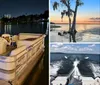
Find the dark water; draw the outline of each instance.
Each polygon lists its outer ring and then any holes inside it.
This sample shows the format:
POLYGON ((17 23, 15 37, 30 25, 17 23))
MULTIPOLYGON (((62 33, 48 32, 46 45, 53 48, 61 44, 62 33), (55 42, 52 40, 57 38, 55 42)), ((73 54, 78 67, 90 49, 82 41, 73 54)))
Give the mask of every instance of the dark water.
POLYGON ((51 53, 50 56, 50 60, 51 62, 56 61, 65 60, 65 56, 69 57, 67 58, 73 61, 77 58, 77 59, 82 60, 86 58, 84 57, 89 57, 89 60, 97 62, 100 62, 100 54, 74 54, 60 53, 51 53))
POLYGON ((41 33, 45 34, 46 33, 47 25, 49 23, 45 22, 37 22, 39 23, 34 23, 20 24, 13 24, 9 23, 5 24, 0 24, 0 35, 6 33, 13 35, 21 33, 41 33))

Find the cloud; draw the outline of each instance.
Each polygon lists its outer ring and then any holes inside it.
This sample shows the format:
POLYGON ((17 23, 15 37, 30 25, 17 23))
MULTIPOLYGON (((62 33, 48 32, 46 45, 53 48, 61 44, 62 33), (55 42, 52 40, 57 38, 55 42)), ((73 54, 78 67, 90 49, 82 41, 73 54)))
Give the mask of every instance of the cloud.
POLYGON ((65 44, 61 43, 55 43, 50 45, 52 46, 50 47, 58 48, 63 46, 65 44))
POLYGON ((88 47, 95 47, 95 44, 91 44, 93 45, 88 45, 88 47))
POLYGON ((94 47, 97 45, 93 44, 90 44, 84 47, 83 46, 75 45, 71 45, 67 44, 69 45, 63 44, 52 44, 52 48, 51 46, 50 50, 51 48, 51 52, 57 52, 70 53, 88 53, 86 52, 90 53, 94 53, 95 52, 94 47))
POLYGON ((79 51, 82 52, 84 51, 85 52, 89 51, 93 51, 93 49, 88 47, 83 47, 85 48, 80 48, 79 51))
POLYGON ((66 45, 68 46, 65 46, 62 48, 67 50, 65 51, 77 51, 77 48, 74 47, 74 45, 66 45))
POLYGON ((100 17, 93 17, 88 19, 92 20, 90 21, 100 21, 100 17))
POLYGON ((51 47, 56 48, 59 46, 57 45, 53 45, 55 44, 51 45, 51 47))
POLYGON ((61 46, 64 44, 62 43, 56 43, 56 45, 61 46))

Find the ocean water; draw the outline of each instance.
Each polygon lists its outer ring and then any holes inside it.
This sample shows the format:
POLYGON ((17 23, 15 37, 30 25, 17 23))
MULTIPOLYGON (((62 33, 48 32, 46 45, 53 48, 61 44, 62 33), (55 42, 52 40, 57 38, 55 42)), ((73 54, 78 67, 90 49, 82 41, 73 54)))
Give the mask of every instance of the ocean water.
MULTIPOLYGON (((77 24, 76 27, 77 32, 76 37, 76 41, 79 42, 100 42, 100 25, 86 24, 77 24)), ((56 24, 54 25, 59 26, 61 27, 53 28, 52 32, 51 30, 50 33, 50 41, 53 42, 69 42, 69 35, 68 34, 63 36, 59 36, 58 33, 59 32, 63 33, 61 32, 65 31, 68 31, 69 27, 68 29, 68 24, 56 24)))
POLYGON ((42 22, 38 23, 34 23, 20 24, 13 24, 9 23, 5 24, 0 24, 0 35, 4 34, 5 33, 13 35, 21 33, 41 33, 45 34, 46 32, 47 27, 47 23, 45 22, 42 22))

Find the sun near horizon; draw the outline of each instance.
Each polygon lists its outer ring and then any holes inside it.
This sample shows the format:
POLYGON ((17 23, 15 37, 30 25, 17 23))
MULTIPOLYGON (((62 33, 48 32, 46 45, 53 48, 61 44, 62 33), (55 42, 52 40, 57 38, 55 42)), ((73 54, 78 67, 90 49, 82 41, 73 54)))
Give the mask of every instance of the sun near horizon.
MULTIPOLYGON (((100 3, 99 5, 100 1, 100 0, 91 0, 91 3, 90 0, 82 0, 84 4, 85 5, 80 6, 78 9, 76 21, 76 23, 87 24, 100 24, 100 10, 99 12, 100 8, 100 3)), ((65 8, 63 7, 59 7, 57 8, 59 9, 54 11, 52 5, 54 1, 59 1, 57 0, 51 0, 50 3, 50 22, 57 23, 68 23, 68 17, 66 16, 65 15, 63 19, 61 19, 61 11, 65 9, 66 8, 67 10, 66 6, 65 8)))

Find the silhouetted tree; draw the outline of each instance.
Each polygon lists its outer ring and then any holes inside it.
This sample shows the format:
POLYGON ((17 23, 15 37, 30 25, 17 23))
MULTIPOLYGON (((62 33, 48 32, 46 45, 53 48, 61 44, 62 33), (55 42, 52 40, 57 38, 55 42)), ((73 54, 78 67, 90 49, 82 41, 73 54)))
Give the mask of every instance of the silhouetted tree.
POLYGON ((32 15, 34 14, 27 15, 27 12, 26 15, 22 15, 15 17, 10 18, 10 19, 3 16, 1 19, 1 21, 3 21, 5 23, 9 22, 17 24, 15 23, 26 23, 39 22, 40 20, 40 23, 43 18, 45 21, 48 19, 49 13, 47 9, 46 11, 45 11, 41 14, 36 14, 32 15))
POLYGON ((69 39, 70 43, 73 39, 73 42, 76 42, 75 36, 77 31, 76 30, 76 21, 77 11, 79 6, 83 5, 83 2, 80 0, 76 0, 75 5, 75 9, 73 9, 75 10, 71 9, 71 0, 61 0, 60 2, 62 3, 54 2, 53 7, 54 10, 58 10, 57 9, 59 5, 59 4, 63 4, 66 8, 67 6, 67 10, 63 10, 61 13, 62 16, 61 17, 62 19, 64 15, 68 16, 69 20, 69 32, 68 32, 70 36, 69 35, 69 39), (71 18, 73 14, 73 20, 71 23, 71 18), (72 26, 71 24, 72 22, 72 26))
POLYGON ((47 9, 43 14, 43 18, 46 19, 48 19, 49 13, 49 11, 47 9))
POLYGON ((7 23, 9 20, 8 18, 2 17, 1 20, 2 21, 7 23))

